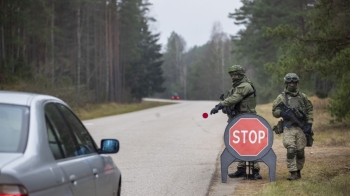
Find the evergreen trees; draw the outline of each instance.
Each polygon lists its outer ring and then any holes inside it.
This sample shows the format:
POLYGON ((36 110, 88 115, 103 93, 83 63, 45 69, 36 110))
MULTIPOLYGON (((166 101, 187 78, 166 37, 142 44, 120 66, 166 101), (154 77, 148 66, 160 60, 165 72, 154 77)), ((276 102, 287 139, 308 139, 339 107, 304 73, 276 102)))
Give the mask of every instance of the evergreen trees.
POLYGON ((241 64, 253 70, 253 79, 259 91, 258 96, 260 103, 271 100, 271 95, 275 95, 281 91, 282 77, 289 72, 296 72, 301 78, 300 87, 304 90, 323 98, 329 95, 333 98, 329 107, 330 112, 338 120, 342 120, 349 117, 350 105, 346 103, 347 98, 350 94, 348 77, 349 71, 349 37, 350 28, 349 25, 350 2, 346 0, 321 0, 317 1, 311 0, 288 0, 284 1, 270 0, 242 0, 243 6, 228 16, 234 19, 236 24, 241 24, 247 27, 238 33, 234 40, 235 53, 240 56, 241 64))
POLYGON ((120 59, 121 65, 123 69, 122 74, 124 78, 122 82, 124 91, 125 100, 134 100, 139 101, 144 97, 153 95, 155 93, 165 91, 162 87, 163 80, 161 66, 162 63, 161 58, 162 56, 160 52, 161 48, 161 45, 157 43, 159 39, 159 34, 152 34, 148 27, 149 25, 149 21, 154 21, 155 19, 148 17, 148 8, 149 4, 140 0, 123 0, 120 5, 120 50, 121 48, 120 59))
POLYGON ((7 85, 22 81, 16 88, 22 90, 46 93, 60 96, 73 94, 82 101, 87 98, 95 97, 94 101, 116 101, 120 102, 139 101, 142 97, 151 95, 156 92, 162 91, 161 85, 163 80, 160 66, 161 62, 160 45, 157 44, 159 35, 151 33, 148 29, 149 22, 153 20, 147 16, 148 6, 151 6, 146 1, 138 0, 80 0, 65 1, 49 0, 2 0, 0 4, 0 84, 7 85), (73 89, 68 87, 74 85, 73 89))
POLYGON ((140 101, 142 97, 151 96, 155 93, 164 92, 162 96, 167 98, 175 92, 185 99, 204 99, 217 100, 219 95, 230 88, 231 83, 226 71, 230 65, 240 64, 246 68, 248 77, 252 79, 258 92, 258 101, 262 103, 271 101, 283 88, 283 76, 289 72, 296 72, 301 78, 300 88, 323 98, 330 95, 332 99, 329 109, 338 121, 349 117, 350 105, 346 102, 350 93, 349 88, 350 36, 350 2, 346 0, 241 0, 243 6, 228 15, 235 23, 246 27, 230 39, 221 29, 219 24, 214 25, 211 37, 205 45, 193 47, 186 51, 186 42, 181 36, 173 32, 168 41, 164 55, 161 54, 161 47, 159 43, 159 34, 151 33, 149 26, 154 19, 149 16, 149 4, 147 0, 74 0, 67 1, 49 0, 1 0, 0 5, 0 88, 5 88, 53 94, 62 98, 76 100, 77 105, 83 101, 116 101, 121 102, 140 101))
MULTIPOLYGON (((329 107, 330 112, 338 121, 350 117, 350 106, 347 102, 349 94, 349 65, 350 25, 350 2, 346 0, 288 0, 284 1, 274 0, 240 0, 244 5, 228 16, 233 19, 235 24, 245 25, 245 28, 232 37, 232 46, 233 54, 227 65, 240 64, 247 68, 247 76, 253 80, 258 92, 258 103, 270 102, 279 93, 283 90, 283 76, 289 72, 295 72, 301 77, 300 88, 305 92, 316 95, 322 98, 329 96, 332 98, 329 107)), ((220 73, 222 60, 227 58, 220 58, 219 39, 212 39, 219 36, 212 36, 211 40, 205 45, 192 48, 188 51, 182 53, 182 62, 187 68, 187 94, 189 99, 217 99, 216 95, 222 88, 225 75, 220 73)), ((165 65, 168 63, 168 59, 164 58, 165 65)), ((169 72, 176 75, 175 70, 169 72)), ((181 85, 177 85, 179 89, 183 89, 181 85)), ((170 55, 169 51, 164 55, 170 55)))
POLYGON ((229 15, 229 17, 235 20, 235 24, 245 25, 247 27, 240 31, 233 40, 235 47, 234 52, 239 58, 241 65, 252 71, 251 79, 259 91, 258 96, 258 101, 261 103, 269 102, 274 98, 271 95, 281 92, 281 83, 276 83, 276 81, 281 82, 283 81, 279 75, 276 79, 264 70, 264 64, 274 61, 277 59, 279 47, 283 44, 283 41, 278 42, 274 37, 267 37, 265 29, 268 28, 274 28, 282 24, 287 24, 294 28, 305 29, 304 17, 307 12, 307 6, 308 0, 288 0, 284 1, 274 0, 242 0, 243 6, 239 9, 229 15))
POLYGON ((317 83, 314 85, 317 94, 323 97, 329 93, 332 99, 331 103, 329 107, 331 114, 335 116, 338 121, 342 120, 350 116, 350 106, 347 101, 350 94, 349 78, 350 68, 348 65, 350 61, 350 28, 349 24, 350 20, 350 2, 346 0, 321 0, 309 5, 311 8, 308 16, 306 19, 306 29, 293 28, 289 25, 282 25, 274 29, 270 29, 270 35, 279 38, 284 38, 287 42, 288 46, 282 47, 282 55, 280 55, 277 62, 268 64, 268 70, 272 73, 279 74, 285 70, 296 70, 301 73, 304 79, 314 77, 317 83), (306 34, 302 31, 306 30, 306 34))

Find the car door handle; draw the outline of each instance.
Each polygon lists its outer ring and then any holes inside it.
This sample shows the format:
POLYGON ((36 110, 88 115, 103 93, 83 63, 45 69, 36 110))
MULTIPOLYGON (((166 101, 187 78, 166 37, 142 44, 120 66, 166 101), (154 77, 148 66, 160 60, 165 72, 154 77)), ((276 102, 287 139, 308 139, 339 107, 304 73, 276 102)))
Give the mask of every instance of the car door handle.
POLYGON ((92 170, 95 177, 96 178, 100 177, 98 175, 98 170, 95 168, 92 170))
POLYGON ((71 174, 69 178, 71 182, 75 185, 77 185, 76 177, 73 173, 72 176, 71 174))

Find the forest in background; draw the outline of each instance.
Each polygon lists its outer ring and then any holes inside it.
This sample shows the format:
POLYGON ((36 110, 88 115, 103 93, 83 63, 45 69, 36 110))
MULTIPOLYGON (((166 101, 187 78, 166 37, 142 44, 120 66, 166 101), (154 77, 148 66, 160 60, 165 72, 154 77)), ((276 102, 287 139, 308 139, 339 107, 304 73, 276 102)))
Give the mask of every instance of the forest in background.
POLYGON ((289 72, 296 72, 300 77, 300 89, 309 95, 316 95, 321 98, 330 97, 329 112, 339 121, 349 117, 350 105, 347 101, 350 94, 349 79, 350 65, 350 1, 343 0, 241 0, 243 6, 227 14, 232 20, 232 25, 241 25, 245 27, 235 35, 223 32, 219 22, 213 25, 211 36, 205 45, 188 48, 183 37, 175 32, 170 35, 164 51, 159 43, 159 34, 151 31, 150 26, 156 19, 149 14, 150 3, 145 0, 0 0, 0 89, 26 91, 50 94, 61 98, 74 106, 82 106, 87 103, 100 103, 109 102, 128 103, 141 101, 143 97, 160 97, 169 99, 171 94, 178 93, 182 99, 197 100, 219 100, 220 95, 230 89, 231 81, 226 69, 233 64, 241 64, 247 71, 247 75, 253 82, 257 90, 259 103, 267 103, 274 99, 283 89, 283 76, 289 72))
POLYGON ((202 100, 219 100, 220 95, 230 89, 231 80, 227 72, 228 67, 235 64, 241 64, 247 71, 247 75, 253 82, 257 90, 257 98, 259 104, 271 102, 277 95, 283 91, 284 85, 283 77, 286 73, 293 72, 298 74, 300 78, 299 89, 310 96, 315 95, 320 98, 332 98, 327 108, 336 121, 341 121, 349 117, 350 105, 347 100, 350 95, 350 81, 348 75, 350 75, 350 1, 343 0, 241 0, 243 6, 227 14, 234 24, 245 26, 237 34, 228 36, 221 30, 219 24, 214 25, 211 38, 205 45, 184 50, 186 41, 174 32, 169 39, 164 56, 163 68, 165 76, 166 92, 156 95, 167 99, 171 93, 176 92, 185 99, 202 100))
POLYGON ((74 105, 82 105, 86 103, 117 102, 139 102, 142 98, 164 90, 162 86, 163 79, 161 66, 162 62, 161 45, 157 43, 160 35, 150 31, 149 26, 154 19, 149 16, 149 8, 150 4, 142 0, 11 0, 0 0, 0 88, 49 94, 57 96, 74 105))

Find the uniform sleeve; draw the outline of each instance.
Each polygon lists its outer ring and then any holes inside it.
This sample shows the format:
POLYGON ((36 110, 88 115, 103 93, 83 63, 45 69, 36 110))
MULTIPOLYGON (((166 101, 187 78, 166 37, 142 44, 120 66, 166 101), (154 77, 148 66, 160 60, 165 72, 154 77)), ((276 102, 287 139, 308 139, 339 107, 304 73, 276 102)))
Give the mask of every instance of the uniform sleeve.
POLYGON ((280 113, 281 109, 278 107, 275 106, 282 101, 283 101, 283 99, 282 95, 279 95, 273 102, 272 110, 272 114, 275 118, 279 118, 280 117, 280 113))
POLYGON ((306 112, 307 122, 309 123, 313 123, 313 105, 312 103, 307 96, 308 95, 303 94, 304 97, 306 102, 305 104, 306 108, 306 112))
POLYGON ((253 90, 249 83, 248 82, 248 86, 247 84, 242 84, 236 87, 236 91, 230 96, 225 99, 226 100, 221 101, 221 104, 226 107, 230 106, 234 106, 235 105, 243 100, 244 96, 253 91, 253 90), (250 85, 250 89, 249 87, 250 85))

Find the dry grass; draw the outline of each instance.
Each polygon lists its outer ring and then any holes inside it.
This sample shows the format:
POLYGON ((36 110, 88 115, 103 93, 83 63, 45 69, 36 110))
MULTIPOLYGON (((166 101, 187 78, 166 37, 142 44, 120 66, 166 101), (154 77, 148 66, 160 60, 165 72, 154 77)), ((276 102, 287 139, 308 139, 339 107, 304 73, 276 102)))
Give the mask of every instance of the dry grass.
MULTIPOLYGON (((286 151, 282 144, 282 136, 276 135, 274 140, 273 149, 277 156, 277 164, 275 182, 271 183, 269 180, 268 167, 263 163, 261 163, 261 174, 264 180, 252 181, 242 180, 232 195, 244 196, 249 195, 264 195, 268 196, 273 195, 296 195, 305 196, 309 195, 326 196, 330 195, 343 196, 350 196, 350 137, 349 122, 330 124, 331 117, 327 114, 326 109, 329 99, 319 99, 315 97, 310 97, 314 107, 314 122, 313 126, 314 134, 314 146, 305 148, 306 162, 302 174, 302 179, 295 181, 289 181, 285 178, 289 176, 285 161, 286 151)), ((265 118, 272 126, 276 124, 278 119, 273 118, 271 112, 272 104, 266 104, 264 105, 259 105, 257 109, 259 115, 265 118)))

